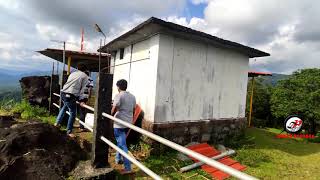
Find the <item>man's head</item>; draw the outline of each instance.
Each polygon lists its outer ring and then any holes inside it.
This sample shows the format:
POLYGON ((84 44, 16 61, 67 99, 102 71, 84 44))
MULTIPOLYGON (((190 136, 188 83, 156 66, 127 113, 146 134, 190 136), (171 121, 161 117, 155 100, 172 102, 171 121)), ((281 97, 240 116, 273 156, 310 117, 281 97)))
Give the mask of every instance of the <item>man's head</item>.
POLYGON ((127 87, 127 81, 123 79, 119 80, 118 80, 116 84, 117 87, 119 92, 122 91, 126 91, 127 87))
POLYGON ((87 71, 88 70, 86 66, 86 65, 80 63, 77 65, 77 69, 83 72, 87 71))

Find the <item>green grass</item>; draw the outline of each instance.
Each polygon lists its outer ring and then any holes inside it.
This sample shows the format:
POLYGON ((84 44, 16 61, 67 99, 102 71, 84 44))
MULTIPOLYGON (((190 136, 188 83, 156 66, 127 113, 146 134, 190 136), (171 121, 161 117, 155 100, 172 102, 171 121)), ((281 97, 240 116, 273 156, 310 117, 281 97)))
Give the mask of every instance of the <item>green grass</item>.
POLYGON ((316 143, 311 143, 305 140, 299 139, 279 139, 275 137, 282 130, 272 129, 263 129, 251 128, 246 130, 246 138, 250 139, 253 144, 237 149, 237 154, 235 159, 248 166, 246 173, 262 179, 320 179, 320 144, 316 143))
MULTIPOLYGON (((190 159, 190 161, 184 161, 186 162, 180 161, 177 157, 177 153, 174 151, 169 151, 171 152, 166 152, 166 153, 159 156, 150 155, 143 163, 149 168, 164 179, 187 179, 192 178, 190 179, 197 180, 210 179, 210 175, 200 169, 196 169, 185 173, 179 173, 180 168, 193 163, 190 159)), ((141 174, 139 178, 139 173, 137 173, 136 179, 143 179, 148 176, 141 176, 141 174)))
MULTIPOLYGON (((237 140, 232 147, 236 150, 237 154, 233 158, 242 164, 247 166, 245 173, 256 177, 260 179, 320 179, 320 143, 312 143, 302 139, 279 139, 275 137, 281 130, 272 128, 270 129, 265 129, 251 128, 246 130, 245 136, 237 140)), ((193 162, 182 162, 178 160, 176 151, 171 151, 159 156, 151 156, 144 161, 144 164, 152 170, 166 179, 185 179, 191 176, 193 177, 189 179, 200 179, 211 178, 205 172, 200 169, 198 169, 185 173, 179 173, 178 170, 185 165, 191 164, 193 162)), ((143 179, 142 177, 137 179, 143 179)))
POLYGON ((48 111, 44 108, 37 106, 31 106, 28 102, 24 101, 22 101, 18 102, 12 99, 13 100, 9 100, 5 99, 7 100, 1 100, 0 103, 0 114, 3 115, 9 115, 20 114, 21 118, 19 119, 23 121, 26 120, 40 120, 46 123, 54 124, 55 120, 55 116, 50 116, 48 111))

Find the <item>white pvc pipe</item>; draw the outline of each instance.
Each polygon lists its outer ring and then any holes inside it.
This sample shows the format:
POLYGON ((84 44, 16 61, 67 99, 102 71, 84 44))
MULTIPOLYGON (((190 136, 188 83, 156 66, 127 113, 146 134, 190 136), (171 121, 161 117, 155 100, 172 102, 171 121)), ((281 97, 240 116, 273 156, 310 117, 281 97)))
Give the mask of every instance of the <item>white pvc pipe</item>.
MULTIPOLYGON (((139 167, 140 169, 153 178, 157 180, 162 180, 162 178, 149 169, 141 163, 134 158, 130 156, 130 155, 126 153, 121 149, 115 145, 110 141, 104 137, 102 136, 101 135, 101 140, 108 144, 111 147, 117 151, 122 155, 128 159, 131 162, 139 167)), ((93 129, 85 123, 80 120, 81 119, 76 118, 79 122, 92 132, 93 132, 93 129)), ((59 108, 59 107, 60 106, 55 103, 53 103, 55 106, 59 108)), ((92 107, 88 106, 90 109, 92 108, 94 112, 94 109, 92 107)), ((65 112, 69 115, 71 114, 67 111, 65 112)))
MULTIPOLYGON (((209 158, 199 153, 193 151, 180 145, 170 141, 157 135, 138 127, 114 117, 106 113, 102 113, 102 117, 103 116, 112 120, 118 123, 136 131, 142 134, 147 136, 152 139, 157 141, 170 147, 180 152, 193 157, 198 160, 204 162, 204 163, 216 168, 229 174, 237 178, 245 180, 256 180, 258 179, 254 177, 242 172, 216 161, 209 158)), ((86 105, 82 106, 94 112, 94 108, 86 105)))
MULTIPOLYGON (((86 128, 92 132, 93 132, 93 129, 88 125, 84 122, 80 120, 80 119, 76 117, 75 119, 86 128)), ((60 108, 60 106, 55 103, 52 104, 58 108, 60 108)), ((66 111, 67 114, 70 115, 69 111, 66 111)))
POLYGON ((101 136, 100 139, 106 143, 111 147, 117 151, 131 162, 137 166, 143 171, 147 174, 154 179, 158 180, 162 180, 162 178, 149 169, 148 168, 138 161, 133 157, 128 154, 114 144, 112 142, 105 138, 106 137, 101 136))
MULTIPOLYGON (((200 162, 195 163, 181 168, 180 169, 179 171, 182 172, 188 171, 203 165, 204 163, 200 161, 200 162)), ((228 156, 236 153, 235 152, 234 150, 229 150, 213 157, 211 157, 211 159, 216 160, 220 159, 226 156, 228 156)))
POLYGON ((114 117, 106 113, 102 113, 103 116, 108 118, 120 124, 136 131, 142 134, 147 136, 152 139, 157 141, 170 147, 178 151, 190 156, 194 157, 194 158, 220 170, 229 174, 237 178, 245 180, 257 180, 257 178, 251 176, 240 171, 234 169, 228 166, 216 161, 209 158, 199 153, 195 152, 180 145, 170 141, 157 135, 138 127, 114 117))
MULTIPOLYGON (((94 108, 85 104, 81 106, 91 111, 94 111, 94 108)), ((56 93, 53 93, 53 95, 60 97, 60 95, 56 93)), ((79 104, 80 104, 78 101, 76 102, 79 104)), ((54 102, 53 104, 55 104, 54 102)))

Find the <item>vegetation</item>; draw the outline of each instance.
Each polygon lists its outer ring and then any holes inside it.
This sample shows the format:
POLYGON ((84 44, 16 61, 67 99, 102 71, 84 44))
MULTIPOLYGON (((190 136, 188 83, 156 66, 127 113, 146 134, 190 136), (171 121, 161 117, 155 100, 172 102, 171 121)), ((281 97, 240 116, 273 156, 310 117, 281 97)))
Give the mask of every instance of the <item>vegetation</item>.
MULTIPOLYGON (((283 130, 272 128, 262 129, 254 128, 250 128, 245 131, 245 135, 232 145, 227 147, 229 147, 236 150, 236 155, 231 157, 247 167, 244 172, 260 179, 317 179, 320 175, 318 163, 320 160, 320 144, 315 143, 311 143, 304 139, 280 139, 275 137, 283 130)), ((210 176, 199 168, 185 173, 180 173, 179 169, 186 165, 192 164, 192 160, 183 162, 177 159, 177 151, 169 151, 162 155, 158 156, 151 155, 143 162, 145 165, 165 179, 200 179, 211 178, 210 176)), ((138 173, 136 177, 139 179, 146 177, 138 173)))
POLYGON ((320 144, 310 143, 304 139, 280 139, 274 137, 283 130, 270 128, 268 129, 263 129, 251 128, 246 130, 245 138, 247 142, 242 144, 242 147, 236 149, 237 153, 235 159, 247 166, 247 170, 244 172, 262 179, 317 179, 320 175, 319 167, 318 163, 320 159, 320 144))
POLYGON ((1 89, 0 87, 0 101, 4 101, 2 100, 8 101, 12 100, 16 101, 20 101, 21 99, 21 91, 18 89, 5 89, 7 88, 1 89))
POLYGON ((271 110, 274 117, 278 119, 283 119, 289 115, 295 114, 303 118, 304 122, 308 124, 312 127, 313 133, 315 133, 314 124, 315 122, 320 123, 320 69, 303 69, 305 70, 295 71, 291 77, 285 80, 280 81, 274 90, 271 99, 271 110))
POLYGON ((28 120, 35 119, 40 120, 44 122, 52 124, 55 122, 55 118, 54 116, 50 116, 48 111, 44 108, 37 106, 32 106, 27 102, 23 100, 23 101, 18 102, 13 99, 9 100, 8 100, 5 99, 0 101, 0 114, 11 115, 20 115, 22 121, 23 120, 28 120))
MULTIPOLYGON (((253 96, 253 112, 252 110, 253 118, 252 125, 256 127, 262 127, 271 126, 273 125, 271 112, 270 107, 270 100, 272 91, 272 87, 264 84, 264 80, 260 78, 255 78, 253 96)), ((246 116, 249 117, 250 99, 252 87, 251 78, 248 84, 247 101, 246 106, 247 104, 246 111, 246 116)))
MULTIPOLYGON (((316 124, 320 124, 320 69, 304 69, 294 72, 291 76, 287 76, 278 81, 275 86, 271 86, 266 82, 266 77, 260 78, 256 78, 254 87, 253 110, 253 117, 252 124, 256 127, 282 127, 284 119, 288 116, 295 114, 300 116, 304 121, 305 129, 314 134, 316 133, 316 124)), ((248 86, 247 109, 246 111, 248 116, 249 108, 249 99, 251 92, 251 83, 249 80, 248 86)))

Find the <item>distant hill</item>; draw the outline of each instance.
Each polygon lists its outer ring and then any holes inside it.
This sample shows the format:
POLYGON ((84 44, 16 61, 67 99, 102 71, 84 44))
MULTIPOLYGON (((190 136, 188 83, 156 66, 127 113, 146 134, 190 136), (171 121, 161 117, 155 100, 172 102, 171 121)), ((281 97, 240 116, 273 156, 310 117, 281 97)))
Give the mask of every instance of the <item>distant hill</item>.
POLYGON ((273 73, 272 76, 263 76, 258 78, 261 79, 263 84, 271 86, 275 86, 279 81, 290 77, 290 75, 281 74, 273 73))
POLYGON ((21 72, 17 72, 5 70, 0 69, 0 91, 8 91, 21 89, 20 88, 19 80, 23 77, 28 76, 38 76, 47 75, 51 75, 51 72, 45 71, 24 72, 20 73, 21 72))
POLYGON ((0 89, 6 89, 17 88, 19 84, 19 77, 14 75, 10 75, 2 72, 0 74, 0 89))

